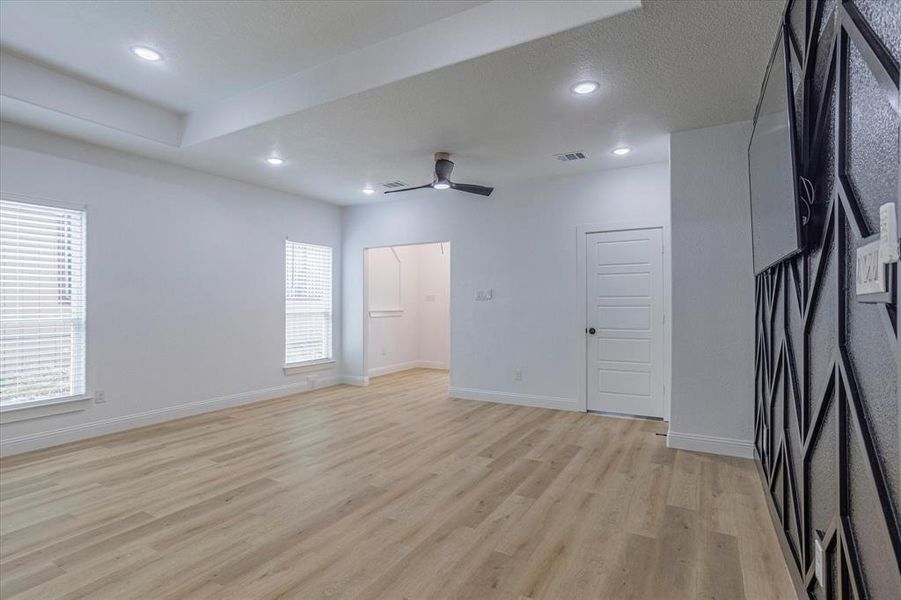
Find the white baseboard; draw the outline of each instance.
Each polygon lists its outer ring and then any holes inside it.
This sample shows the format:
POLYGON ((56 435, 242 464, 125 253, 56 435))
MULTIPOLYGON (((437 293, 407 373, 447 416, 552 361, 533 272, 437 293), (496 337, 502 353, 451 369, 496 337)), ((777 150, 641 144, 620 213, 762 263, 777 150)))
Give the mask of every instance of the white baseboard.
POLYGON ((667 447, 671 448, 745 458, 753 458, 754 450, 754 445, 752 441, 690 433, 680 433, 670 430, 667 435, 667 447))
POLYGON ((417 368, 431 369, 440 370, 447 370, 450 368, 446 362, 434 361, 423 361, 421 360, 416 363, 417 368))
POLYGON ((418 361, 409 361, 405 362, 371 368, 368 371, 368 377, 374 377, 402 371, 415 368, 418 366, 418 361))
POLYGON ((447 370, 447 364, 435 361, 425 361, 417 360, 372 368, 368 370, 368 377, 375 377, 388 374, 417 368, 438 369, 447 370))
POLYGON ((449 387, 449 395, 454 398, 485 401, 498 403, 572 411, 579 410, 577 399, 524 394, 472 388, 449 387))
POLYGON ((340 383, 348 385, 359 386, 367 386, 369 383, 369 376, 342 375, 340 378, 340 383))
POLYGON ((192 402, 126 415, 84 423, 13 437, 4 436, 0 443, 0 456, 6 456, 82 440, 107 434, 114 433, 241 405, 264 401, 331 386, 339 383, 339 376, 331 375, 302 382, 294 383, 192 402))

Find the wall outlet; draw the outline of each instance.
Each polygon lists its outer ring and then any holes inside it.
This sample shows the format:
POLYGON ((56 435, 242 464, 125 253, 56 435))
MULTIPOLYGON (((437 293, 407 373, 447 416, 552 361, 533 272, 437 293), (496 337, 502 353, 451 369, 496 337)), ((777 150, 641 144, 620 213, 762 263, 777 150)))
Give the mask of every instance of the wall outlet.
POLYGON ((522 369, 518 368, 515 371, 514 376, 514 380, 517 381, 522 381, 523 376, 522 375, 522 369))
POLYGON ((96 390, 94 394, 94 404, 102 404, 106 403, 105 394, 104 390, 96 390))
POLYGON ((815 565, 815 576, 817 581, 820 586, 825 588, 825 561, 823 545, 818 532, 818 536, 815 540, 815 554, 814 559, 815 565))
POLYGON ((493 299, 493 289, 488 289, 486 290, 477 290, 475 296, 475 301, 489 301, 493 299))

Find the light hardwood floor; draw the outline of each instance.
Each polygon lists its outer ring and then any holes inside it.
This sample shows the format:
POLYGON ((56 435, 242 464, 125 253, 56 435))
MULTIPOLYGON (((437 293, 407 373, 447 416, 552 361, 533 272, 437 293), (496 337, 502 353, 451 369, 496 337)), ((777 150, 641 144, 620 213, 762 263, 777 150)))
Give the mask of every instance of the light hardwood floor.
POLYGON ((414 599, 461 598, 480 600, 660 598, 774 599, 795 598, 752 462, 666 449, 661 423, 449 399, 445 372, 411 371, 377 379, 367 388, 339 387, 209 414, 1 460, 0 469, 0 597, 20 599, 82 598, 107 599, 405 598, 414 599))

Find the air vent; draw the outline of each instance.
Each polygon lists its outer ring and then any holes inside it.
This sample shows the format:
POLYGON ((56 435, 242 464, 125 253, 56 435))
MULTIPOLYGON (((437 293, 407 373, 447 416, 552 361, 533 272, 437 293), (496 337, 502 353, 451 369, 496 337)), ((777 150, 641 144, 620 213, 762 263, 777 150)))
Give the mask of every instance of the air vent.
POLYGON ((385 188, 393 189, 398 188, 406 187, 407 185, 406 183, 399 180, 387 182, 380 184, 385 188))
POLYGON ((571 152, 559 154, 555 154, 554 156, 557 160, 565 162, 584 159, 588 159, 584 152, 579 151, 577 152, 571 152))

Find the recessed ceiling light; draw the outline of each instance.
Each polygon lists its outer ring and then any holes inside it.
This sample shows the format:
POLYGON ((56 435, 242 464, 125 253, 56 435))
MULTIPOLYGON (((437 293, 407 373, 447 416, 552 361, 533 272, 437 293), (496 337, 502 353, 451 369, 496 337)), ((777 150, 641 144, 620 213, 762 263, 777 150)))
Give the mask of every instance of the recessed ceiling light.
POLYGON ((371 195, 375 193, 375 191, 372 187, 368 186, 362 189, 362 192, 367 195, 371 195))
POLYGON ((599 83, 591 80, 585 80, 573 84, 570 89, 572 93, 579 95, 587 95, 596 91, 599 87, 599 83))
POLYGON ((159 61, 162 59, 162 55, 157 51, 145 46, 131 46, 131 52, 142 59, 153 62, 159 61))
POLYGON ((274 166, 279 166, 283 164, 284 160, 279 157, 274 156, 266 158, 266 161, 269 165, 274 166))
POLYGON ((627 147, 619 147, 612 150, 612 153, 616 155, 621 156, 628 154, 631 152, 631 148, 627 147))

